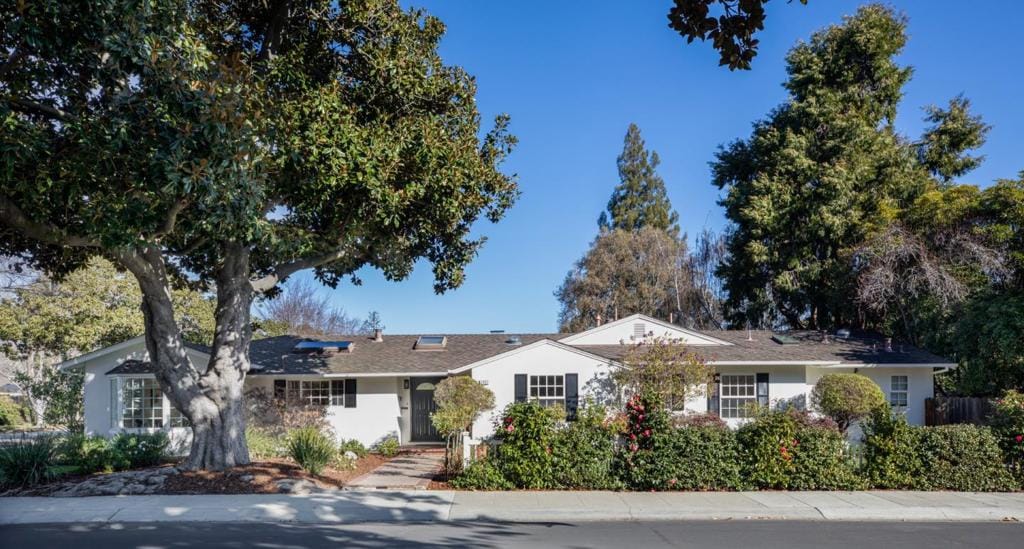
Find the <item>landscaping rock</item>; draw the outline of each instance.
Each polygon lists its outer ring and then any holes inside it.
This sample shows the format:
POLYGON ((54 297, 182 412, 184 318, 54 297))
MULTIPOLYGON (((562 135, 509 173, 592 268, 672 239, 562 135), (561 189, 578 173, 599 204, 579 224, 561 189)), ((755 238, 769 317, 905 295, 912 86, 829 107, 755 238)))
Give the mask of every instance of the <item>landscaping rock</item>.
POLYGON ((309 481, 300 479, 284 479, 276 482, 279 493, 285 493, 299 495, 306 495, 318 490, 317 486, 313 483, 309 481))

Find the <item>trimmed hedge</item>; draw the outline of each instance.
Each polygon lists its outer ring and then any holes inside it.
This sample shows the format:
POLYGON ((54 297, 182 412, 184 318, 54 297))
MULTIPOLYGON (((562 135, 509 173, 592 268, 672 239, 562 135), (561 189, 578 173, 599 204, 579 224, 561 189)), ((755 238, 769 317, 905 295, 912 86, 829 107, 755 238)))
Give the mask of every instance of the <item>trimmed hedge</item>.
POLYGON ((921 459, 921 469, 918 488, 929 490, 986 491, 1007 491, 1019 488, 1009 471, 1002 462, 1002 454, 995 438, 988 427, 969 425, 946 425, 936 427, 920 428, 919 454, 921 459))
POLYGON ((864 445, 852 448, 834 422, 794 410, 760 412, 754 420, 733 431, 705 416, 694 422, 680 421, 673 427, 663 407, 650 397, 634 397, 627 405, 625 426, 604 419, 604 409, 583 407, 579 421, 564 425, 548 411, 535 404, 516 404, 507 408, 505 417, 498 421, 500 445, 485 459, 473 463, 451 483, 455 488, 495 490, 516 488, 670 490, 780 489, 785 490, 855 490, 869 488, 980 491, 1006 491, 1020 488, 1004 461, 997 439, 989 428, 965 425, 914 427, 887 409, 879 410, 864 426, 864 445))

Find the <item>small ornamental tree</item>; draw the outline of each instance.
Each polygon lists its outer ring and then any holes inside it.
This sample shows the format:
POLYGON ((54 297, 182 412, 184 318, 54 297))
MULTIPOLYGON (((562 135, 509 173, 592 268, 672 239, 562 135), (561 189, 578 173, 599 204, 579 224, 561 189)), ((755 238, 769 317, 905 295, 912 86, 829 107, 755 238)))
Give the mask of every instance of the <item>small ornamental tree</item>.
POLYGON ((461 462, 461 434, 468 430, 481 413, 493 407, 495 399, 493 392, 479 382, 467 376, 455 376, 444 379, 435 386, 434 399, 438 407, 436 412, 431 414, 431 421, 439 433, 446 437, 445 469, 450 474, 456 472, 461 462))
POLYGON ((874 411, 887 405, 884 393, 875 382, 863 375, 848 373, 835 373, 822 376, 813 389, 811 395, 811 403, 814 409, 834 420, 841 431, 845 433, 851 424, 869 417, 874 411))
POLYGON ((633 394, 639 394, 653 397, 673 410, 682 410, 687 400, 703 394, 712 378, 713 372, 703 359, 694 353, 690 352, 676 340, 662 337, 636 344, 624 357, 620 365, 612 374, 614 381, 621 387, 631 390, 633 394))
POLYGON ((146 347, 161 389, 188 420, 194 434, 186 467, 218 469, 249 463, 242 398, 252 335, 251 304, 256 296, 276 294, 280 283, 298 271, 311 270, 320 282, 333 287, 365 266, 380 269, 388 279, 404 279, 421 258, 432 263, 437 293, 458 287, 483 242, 470 234, 481 217, 497 222, 519 194, 514 179, 497 168, 515 143, 502 116, 488 132, 475 105, 476 81, 460 67, 445 64, 437 51, 445 24, 419 10, 404 10, 396 0, 250 2, 246 0, 114 0, 84 4, 52 1, 15 3, 0 16, 0 90, 0 254, 16 257, 57 279, 99 255, 133 275, 141 290, 146 347), (171 290, 189 282, 216 292, 215 327, 209 363, 196 364, 186 351, 171 290))

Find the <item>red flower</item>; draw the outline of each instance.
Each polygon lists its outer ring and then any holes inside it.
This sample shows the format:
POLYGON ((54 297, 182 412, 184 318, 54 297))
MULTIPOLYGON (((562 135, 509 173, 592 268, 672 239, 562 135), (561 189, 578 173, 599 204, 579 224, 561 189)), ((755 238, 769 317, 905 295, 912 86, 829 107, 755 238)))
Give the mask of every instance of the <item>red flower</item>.
POLYGON ((507 425, 505 429, 508 433, 512 433, 514 430, 515 429, 513 425, 509 424, 510 425, 507 425))
POLYGON ((1017 443, 1022 443, 1020 442, 1024 441, 1024 435, 1017 435, 1015 438, 1015 439, 1017 443))
POLYGON ((630 440, 636 440, 636 435, 632 433, 630 433, 629 438, 630 436, 630 440))
POLYGON ((645 430, 643 434, 644 434, 645 437, 650 437, 651 433, 652 432, 648 429, 649 430, 645 430))
POLYGON ((674 486, 677 482, 678 481, 674 478, 668 481, 671 486, 674 486))

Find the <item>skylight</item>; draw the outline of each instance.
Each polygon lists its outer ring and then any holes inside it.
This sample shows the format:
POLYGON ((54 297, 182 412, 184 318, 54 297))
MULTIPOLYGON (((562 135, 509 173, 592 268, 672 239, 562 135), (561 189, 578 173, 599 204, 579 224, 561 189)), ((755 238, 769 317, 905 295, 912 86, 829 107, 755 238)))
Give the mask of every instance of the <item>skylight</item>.
POLYGON ((350 351, 353 347, 352 341, 319 341, 305 340, 297 343, 293 348, 294 352, 303 353, 341 351, 350 351))
POLYGON ((777 343, 783 345, 795 345, 799 343, 799 340, 791 336, 780 334, 775 334, 770 338, 777 343))
POLYGON ((414 349, 419 350, 440 350, 446 347, 447 340, 446 336, 436 335, 422 335, 424 336, 419 336, 414 346, 414 349))

